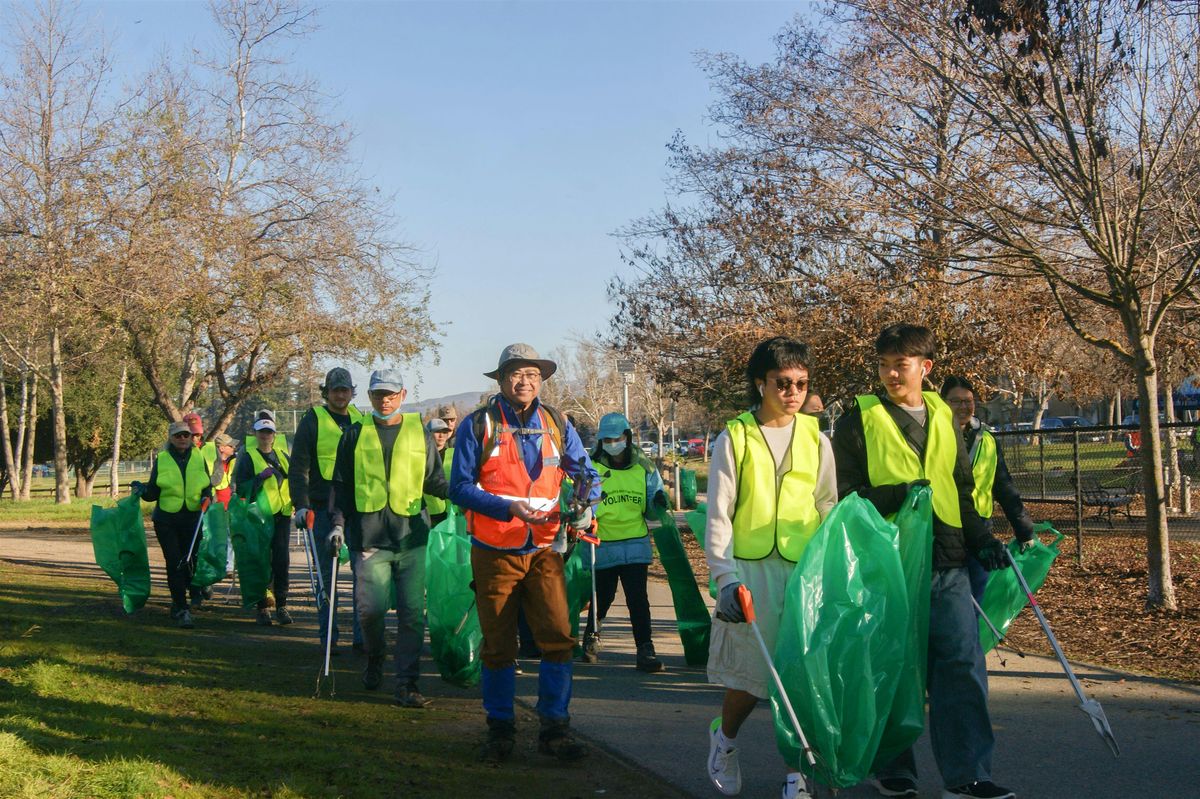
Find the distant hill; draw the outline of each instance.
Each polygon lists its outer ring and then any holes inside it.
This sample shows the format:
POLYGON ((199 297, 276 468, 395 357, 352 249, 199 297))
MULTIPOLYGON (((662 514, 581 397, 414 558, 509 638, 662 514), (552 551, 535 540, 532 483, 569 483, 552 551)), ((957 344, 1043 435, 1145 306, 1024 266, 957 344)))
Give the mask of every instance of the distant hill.
POLYGON ((415 412, 423 415, 434 410, 437 406, 445 404, 453 405, 458 409, 460 417, 479 405, 480 397, 486 392, 482 391, 464 392, 448 396, 425 399, 418 402, 404 403, 403 412, 415 412))

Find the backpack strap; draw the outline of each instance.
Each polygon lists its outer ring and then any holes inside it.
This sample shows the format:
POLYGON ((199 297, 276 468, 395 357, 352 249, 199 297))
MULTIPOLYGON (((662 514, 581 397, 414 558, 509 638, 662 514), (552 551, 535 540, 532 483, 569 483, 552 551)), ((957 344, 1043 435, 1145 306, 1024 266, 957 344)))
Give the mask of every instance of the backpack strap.
POLYGON ((490 456, 499 433, 504 429, 513 434, 549 434, 559 453, 562 454, 567 422, 559 410, 543 402, 540 407, 549 423, 548 429, 534 428, 519 428, 506 425, 502 412, 498 405, 499 395, 493 395, 485 407, 472 415, 472 429, 481 449, 477 465, 480 470, 490 456))

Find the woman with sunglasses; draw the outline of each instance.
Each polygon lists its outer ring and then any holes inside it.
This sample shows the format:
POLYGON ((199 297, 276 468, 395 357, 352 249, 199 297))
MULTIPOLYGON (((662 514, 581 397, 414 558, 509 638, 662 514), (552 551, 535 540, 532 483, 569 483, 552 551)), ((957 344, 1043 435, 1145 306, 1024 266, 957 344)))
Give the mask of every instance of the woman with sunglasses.
MULTIPOLYGON (((199 448, 195 447, 188 422, 172 422, 169 428, 168 446, 157 454, 147 483, 133 482, 130 489, 145 501, 157 503, 152 515, 155 533, 164 557, 168 584, 172 600, 171 616, 181 628, 193 628, 188 594, 191 577, 195 567, 196 550, 188 557, 188 552, 199 521, 202 505, 212 494, 211 475, 199 448)), ((201 603, 200 589, 191 589, 191 600, 196 606, 201 603)))
MULTIPOLYGON (((768 697, 769 671, 738 602, 738 587, 745 585, 751 594, 759 628, 769 649, 773 649, 781 621, 786 584, 800 556, 821 521, 837 501, 836 473, 830 441, 820 433, 817 418, 801 413, 808 390, 809 362, 807 346, 792 338, 774 337, 758 344, 745 367, 751 410, 730 421, 715 442, 708 479, 708 510, 705 537, 706 558, 719 590, 716 615, 713 623, 708 666, 709 681, 725 687, 721 716, 711 724, 708 775, 718 792, 735 796, 742 787, 736 740, 740 728, 760 699, 768 697)), ((780 795, 786 799, 808 796, 802 775, 789 767, 780 795)))

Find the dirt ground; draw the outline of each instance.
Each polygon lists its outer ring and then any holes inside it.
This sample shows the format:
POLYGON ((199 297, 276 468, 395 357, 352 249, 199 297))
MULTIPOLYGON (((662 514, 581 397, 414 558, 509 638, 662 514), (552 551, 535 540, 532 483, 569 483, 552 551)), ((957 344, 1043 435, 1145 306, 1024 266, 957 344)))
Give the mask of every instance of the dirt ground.
MULTIPOLYGON (((1060 554, 1037 598, 1068 659, 1128 672, 1185 680, 1200 680, 1200 541, 1171 541, 1171 567, 1178 609, 1174 611, 1149 611, 1144 607, 1148 589, 1146 543, 1144 537, 1103 535, 1084 537, 1084 569, 1077 567, 1075 539, 1063 538, 1060 554)), ((1024 652, 1052 655, 1052 651, 1034 615, 1026 609, 1012 624, 1007 638, 1024 652)), ((683 522, 679 526, 697 580, 706 591, 709 577, 703 551, 683 522)))

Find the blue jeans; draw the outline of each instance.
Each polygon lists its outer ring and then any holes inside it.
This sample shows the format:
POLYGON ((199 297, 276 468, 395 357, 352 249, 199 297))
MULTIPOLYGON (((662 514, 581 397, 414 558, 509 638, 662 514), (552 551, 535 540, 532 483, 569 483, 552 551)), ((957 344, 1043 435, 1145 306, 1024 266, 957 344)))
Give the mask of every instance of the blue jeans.
MULTIPOLYGON (((327 510, 314 510, 313 537, 322 580, 327 593, 331 587, 333 568, 328 545, 328 539, 332 529, 332 518, 327 510)), ((352 621, 353 643, 361 645, 363 641, 363 635, 357 612, 357 598, 354 591, 355 580, 353 574, 354 560, 351 558, 351 575, 347 584, 345 572, 339 572, 338 596, 346 596, 348 584, 352 604, 352 621)), ((323 646, 326 639, 329 608, 324 596, 319 596, 317 604, 320 640, 323 646)), ((337 645, 339 638, 339 628, 337 622, 337 609, 335 605, 333 640, 333 645, 337 645)))
POLYGON ((426 548, 424 544, 399 551, 379 549, 351 553, 357 579, 355 590, 358 606, 358 616, 363 630, 368 658, 379 661, 385 658, 385 629, 387 612, 394 596, 397 616, 396 662, 397 692, 407 684, 416 682, 420 674, 419 660, 425 634, 425 566, 426 548))
MULTIPOLYGON (((934 571, 932 577, 929 633, 927 690, 929 701, 929 730, 934 757, 946 787, 954 787, 991 778, 991 762, 994 739, 987 702, 986 668, 979 640, 977 617, 970 602, 970 585, 966 567, 934 571)), ((911 748, 874 772, 878 778, 901 777, 916 780, 916 762, 911 748)))

